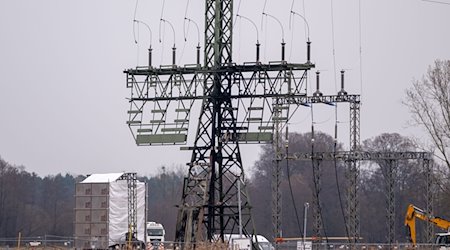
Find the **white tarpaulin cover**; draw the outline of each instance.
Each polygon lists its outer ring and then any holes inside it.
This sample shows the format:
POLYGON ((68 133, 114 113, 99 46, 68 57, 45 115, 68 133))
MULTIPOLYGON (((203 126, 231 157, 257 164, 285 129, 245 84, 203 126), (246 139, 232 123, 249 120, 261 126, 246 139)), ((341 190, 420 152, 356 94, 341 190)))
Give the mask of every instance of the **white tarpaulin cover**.
POLYGON ((108 173, 106 174, 93 174, 89 176, 84 180, 80 183, 108 183, 113 182, 119 179, 124 173, 108 173))
MULTIPOLYGON (((109 191, 109 246, 119 243, 123 243, 126 242, 125 234, 129 231, 128 224, 128 186, 126 180, 118 180, 114 182, 110 182, 109 191)), ((137 239, 144 242, 145 232, 145 199, 146 201, 145 192, 145 184, 141 182, 137 182, 137 239)))

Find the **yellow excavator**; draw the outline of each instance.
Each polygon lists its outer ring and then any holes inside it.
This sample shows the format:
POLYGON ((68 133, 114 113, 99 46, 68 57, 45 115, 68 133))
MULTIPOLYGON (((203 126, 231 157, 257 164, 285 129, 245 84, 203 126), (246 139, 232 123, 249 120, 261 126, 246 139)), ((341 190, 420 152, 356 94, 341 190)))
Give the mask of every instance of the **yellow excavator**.
POLYGON ((445 230, 447 233, 439 233, 436 235, 436 239, 435 243, 440 246, 440 249, 450 249, 450 221, 437 217, 433 216, 421 209, 411 204, 407 207, 407 212, 405 218, 405 225, 408 229, 410 239, 414 246, 416 246, 416 235, 415 220, 416 218, 433 224, 441 229, 445 230))

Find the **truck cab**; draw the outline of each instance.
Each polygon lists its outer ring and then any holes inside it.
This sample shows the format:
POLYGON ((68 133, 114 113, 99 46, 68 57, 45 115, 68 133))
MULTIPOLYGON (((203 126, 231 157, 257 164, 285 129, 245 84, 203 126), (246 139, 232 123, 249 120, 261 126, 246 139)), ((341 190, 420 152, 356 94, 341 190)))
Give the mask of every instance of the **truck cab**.
POLYGON ((154 245, 157 244, 163 243, 165 240, 165 230, 162 224, 161 223, 153 222, 147 222, 146 226, 147 243, 150 243, 154 245))
POLYGON ((450 232, 446 233, 440 233, 436 234, 436 240, 435 244, 439 246, 439 250, 450 250, 450 232))
MULTIPOLYGON (((228 244, 228 249, 239 250, 250 250, 254 249, 252 246, 252 241, 253 239, 253 242, 257 242, 258 248, 261 250, 273 250, 275 249, 271 243, 262 235, 253 235, 252 239, 248 238, 242 235, 241 237, 239 234, 224 234, 224 239, 228 244)), ((214 235, 217 239, 221 236, 218 235, 214 235)))

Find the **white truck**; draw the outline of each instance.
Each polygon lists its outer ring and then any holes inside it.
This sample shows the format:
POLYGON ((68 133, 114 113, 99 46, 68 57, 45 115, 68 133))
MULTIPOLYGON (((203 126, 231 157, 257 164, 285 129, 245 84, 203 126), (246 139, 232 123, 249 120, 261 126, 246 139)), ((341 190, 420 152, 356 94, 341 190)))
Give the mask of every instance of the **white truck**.
POLYGON ((435 244, 439 246, 439 250, 450 250, 450 232, 446 232, 448 233, 440 233, 436 234, 436 240, 435 244))
POLYGON ((165 230, 162 224, 161 223, 153 222, 147 222, 146 224, 147 244, 149 243, 155 245, 155 244, 159 244, 165 242, 165 230))
MULTIPOLYGON (((224 234, 224 239, 228 244, 228 248, 231 250, 251 250, 253 249, 252 244, 250 238, 244 237, 246 236, 241 236, 238 234, 224 234)), ((260 250, 272 250, 276 249, 273 246, 264 236, 260 235, 253 235, 253 242, 257 242, 258 246, 260 250)), ((219 235, 215 235, 215 237, 219 238, 219 235)))

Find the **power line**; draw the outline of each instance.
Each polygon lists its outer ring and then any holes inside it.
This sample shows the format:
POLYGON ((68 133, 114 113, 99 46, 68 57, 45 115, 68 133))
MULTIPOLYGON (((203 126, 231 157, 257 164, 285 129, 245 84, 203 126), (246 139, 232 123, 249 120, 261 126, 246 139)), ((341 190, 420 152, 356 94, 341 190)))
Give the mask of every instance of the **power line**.
MULTIPOLYGON (((183 46, 181 52, 181 54, 178 59, 181 63, 182 58, 183 58, 186 46, 187 40, 187 34, 189 33, 191 21, 194 24, 197 31, 197 50, 201 49, 200 48, 200 32, 198 24, 193 20, 187 17, 189 6, 190 1, 188 0, 186 6, 184 18, 183 23, 183 29, 184 41, 183 46), (188 22, 187 29, 186 28, 186 22, 188 22)), ((197 55, 197 60, 199 60, 199 55, 197 55)))
POLYGON ((337 93, 337 87, 336 74, 337 76, 336 68, 336 64, 335 47, 335 40, 334 23, 334 17, 333 0, 330 0, 331 6, 331 22, 332 40, 332 48, 334 71, 334 76, 335 90, 337 93))
POLYGON ((282 35, 282 43, 284 43, 285 39, 284 28, 280 20, 276 17, 272 15, 265 12, 263 12, 262 15, 265 16, 271 17, 273 19, 279 24, 281 29, 282 35))
MULTIPOLYGON (((159 41, 161 44, 161 59, 160 64, 162 64, 162 61, 164 57, 164 39, 161 38, 161 29, 163 17, 165 5, 165 0, 163 0, 162 5, 160 18, 159 27, 159 34, 158 39, 159 37, 159 41)), ((163 35, 165 35, 165 24, 163 28, 164 30, 163 35)))
MULTIPOLYGON (((146 23, 142 21, 135 19, 134 21, 135 23, 144 25, 147 29, 149 32, 149 48, 153 47, 152 46, 152 32, 150 26, 146 23)), ((139 31, 139 24, 138 26, 138 37, 139 35, 140 29, 139 31)), ((135 42, 138 43, 138 41, 135 42)))
MULTIPOLYGON (((134 41, 137 47, 137 64, 139 64, 139 48, 138 39, 136 37, 136 17, 137 13, 138 3, 139 0, 136 0, 135 8, 134 12, 133 23, 133 35, 134 41)), ((139 25, 138 27, 138 37, 139 35, 139 25)))
POLYGON ((250 19, 246 17, 239 14, 237 14, 236 18, 239 17, 248 21, 253 25, 256 31, 256 33, 257 37, 256 42, 259 43, 259 32, 257 27, 255 23, 250 19))
POLYGON ((138 3, 139 0, 136 0, 135 8, 134 12, 133 23, 133 37, 136 44, 137 44, 137 41, 135 31, 135 26, 136 18, 138 3))
MULTIPOLYGON (((336 157, 335 156, 333 160, 334 162, 335 178, 336 182, 338 195, 340 206, 342 216, 344 221, 344 225, 346 234, 346 237, 349 238, 349 233, 347 225, 347 221, 344 210, 341 193, 339 182, 338 172, 337 165, 336 157)), ((338 130, 338 113, 337 108, 338 104, 336 102, 335 111, 335 133, 334 142, 333 153, 336 154, 337 150, 338 130)), ((350 243, 349 239, 348 242, 350 243)))
POLYGON ((450 3, 449 2, 445 2, 432 0, 423 0, 421 1, 427 2, 441 4, 450 5, 450 3))
MULTIPOLYGON (((236 15, 234 23, 235 22, 236 24, 237 20, 237 16, 238 17, 240 12, 240 8, 242 0, 240 0, 238 4, 236 15)), ((234 27, 233 28, 234 30, 234 27)))
POLYGON ((359 37, 359 50, 360 70, 360 92, 361 98, 363 95, 363 78, 362 53, 362 14, 361 16, 362 11, 361 4, 361 0, 359 0, 359 11, 358 9, 359 15, 359 37))
POLYGON ((293 207, 295 212, 298 228, 301 236, 302 234, 303 236, 303 232, 301 228, 301 224, 299 219, 298 212, 295 201, 293 193, 293 191, 291 183, 290 169, 288 160, 286 160, 287 173, 289 189, 290 189, 291 201, 292 199, 293 207))

